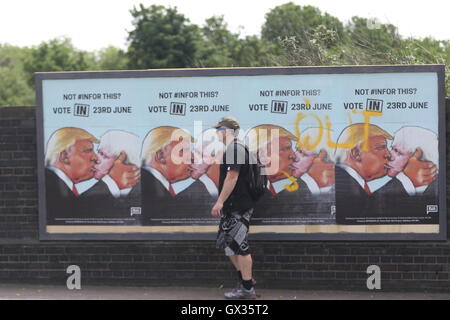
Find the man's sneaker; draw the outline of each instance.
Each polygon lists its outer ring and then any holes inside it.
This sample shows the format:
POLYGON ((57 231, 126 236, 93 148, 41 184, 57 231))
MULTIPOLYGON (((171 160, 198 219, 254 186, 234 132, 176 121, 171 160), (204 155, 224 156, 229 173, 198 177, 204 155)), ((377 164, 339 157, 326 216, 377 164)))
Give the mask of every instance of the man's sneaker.
POLYGON ((232 290, 231 292, 228 292, 224 294, 225 299, 256 299, 256 293, 254 288, 253 287, 249 290, 246 290, 242 285, 240 288, 232 290))
MULTIPOLYGON (((237 289, 243 288, 242 281, 237 281, 237 283, 234 289, 233 288, 233 292, 235 290, 239 290, 237 289)), ((255 286, 257 282, 256 281, 253 277, 252 279, 252 286, 255 286)))

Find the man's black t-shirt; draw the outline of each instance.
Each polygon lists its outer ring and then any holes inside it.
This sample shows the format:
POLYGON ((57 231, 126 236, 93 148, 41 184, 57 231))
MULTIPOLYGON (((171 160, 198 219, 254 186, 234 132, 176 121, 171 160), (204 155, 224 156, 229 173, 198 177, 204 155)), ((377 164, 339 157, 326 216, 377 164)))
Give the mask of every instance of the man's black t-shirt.
POLYGON ((228 170, 239 171, 239 176, 236 184, 232 192, 228 198, 224 203, 223 210, 227 212, 234 211, 243 211, 254 207, 254 202, 248 190, 249 180, 249 172, 250 168, 249 161, 249 155, 244 146, 235 139, 234 142, 229 144, 223 156, 223 160, 220 166, 219 195, 222 190, 223 186, 228 170))

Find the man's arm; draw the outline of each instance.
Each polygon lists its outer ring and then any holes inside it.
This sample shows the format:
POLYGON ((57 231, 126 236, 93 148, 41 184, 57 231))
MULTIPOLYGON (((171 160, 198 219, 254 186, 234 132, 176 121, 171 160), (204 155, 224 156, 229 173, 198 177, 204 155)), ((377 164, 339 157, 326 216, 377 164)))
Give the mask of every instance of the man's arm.
POLYGON ((237 182, 239 175, 239 171, 231 170, 227 172, 227 173, 222 190, 215 205, 214 206, 211 213, 212 216, 218 218, 220 217, 220 212, 223 207, 223 204, 228 198, 232 192, 237 182))

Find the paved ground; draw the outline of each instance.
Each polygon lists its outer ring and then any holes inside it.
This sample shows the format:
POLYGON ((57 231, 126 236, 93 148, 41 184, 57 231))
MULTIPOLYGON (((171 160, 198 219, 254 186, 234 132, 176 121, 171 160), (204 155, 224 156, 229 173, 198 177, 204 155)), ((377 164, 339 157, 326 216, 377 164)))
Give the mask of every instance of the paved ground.
MULTIPOLYGON (((68 290, 65 286, 29 285, 0 284, 0 299, 27 299, 76 300, 185 300, 222 300, 226 289, 220 288, 176 287, 123 287, 101 286, 85 286, 78 290, 68 290)), ((378 291, 356 292, 332 291, 275 290, 261 289, 256 292, 260 295, 260 300, 333 300, 337 299, 352 300, 391 300, 395 299, 408 300, 433 300, 438 299, 450 300, 450 293, 399 293, 378 291)))

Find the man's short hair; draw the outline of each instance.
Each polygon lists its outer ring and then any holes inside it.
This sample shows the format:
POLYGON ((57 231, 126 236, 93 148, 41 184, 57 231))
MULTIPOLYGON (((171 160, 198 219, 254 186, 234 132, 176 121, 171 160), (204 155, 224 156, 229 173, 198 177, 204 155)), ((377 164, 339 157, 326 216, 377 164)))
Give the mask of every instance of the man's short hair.
POLYGON ((194 142, 194 140, 189 133, 177 127, 169 126, 162 126, 150 130, 144 139, 142 148, 141 153, 141 159, 144 164, 148 162, 152 158, 155 153, 163 148, 168 144, 173 141, 178 141, 180 138, 185 139, 189 139, 190 142, 194 142))
POLYGON ((326 151, 330 160, 332 161, 336 160, 334 158, 335 148, 330 147, 328 143, 328 135, 333 139, 332 134, 333 136, 333 131, 327 128, 311 127, 306 129, 301 132, 300 137, 297 142, 297 150, 305 150, 312 151, 318 155, 322 149, 326 151), (314 144, 314 149, 305 148, 304 144, 306 141, 307 137, 309 137, 308 144, 310 145, 314 144), (320 140, 316 146, 316 141, 319 137, 322 130, 322 136, 320 140))
POLYGON ((217 124, 212 127, 215 128, 225 127, 229 129, 232 129, 233 131, 234 136, 238 136, 239 132, 240 126, 236 118, 229 116, 225 116, 227 117, 222 117, 217 124))
POLYGON ((268 124, 259 125, 252 128, 248 131, 245 137, 245 142, 251 152, 255 152, 267 146, 267 144, 271 142, 275 135, 275 132, 278 132, 278 137, 286 137, 293 141, 298 141, 298 138, 293 134, 284 128, 280 126, 268 124))
POLYGON ((110 130, 103 134, 100 139, 100 144, 98 148, 105 148, 111 152, 115 157, 119 156, 121 152, 125 152, 127 156, 125 163, 132 164, 138 166, 140 165, 140 161, 139 138, 138 136, 128 132, 119 130, 110 130))
POLYGON ((47 143, 46 153, 45 158, 45 166, 55 165, 55 164, 61 152, 71 147, 76 141, 81 140, 88 140, 93 143, 99 143, 99 140, 91 134, 84 130, 79 128, 70 127, 66 127, 57 130, 52 134, 47 143))
POLYGON ((389 133, 377 126, 372 124, 364 123, 356 123, 358 124, 353 124, 345 128, 341 133, 339 137, 337 142, 338 146, 335 151, 335 158, 336 162, 344 162, 347 158, 352 148, 356 147, 360 147, 370 138, 376 136, 381 136, 391 141, 393 138, 389 133))
POLYGON ((413 126, 405 126, 396 131, 394 135, 394 139, 391 145, 401 144, 405 147, 408 152, 413 154, 417 148, 422 148, 424 160, 430 161, 437 165, 438 165, 439 161, 438 138, 437 134, 430 130, 421 127, 413 126))

